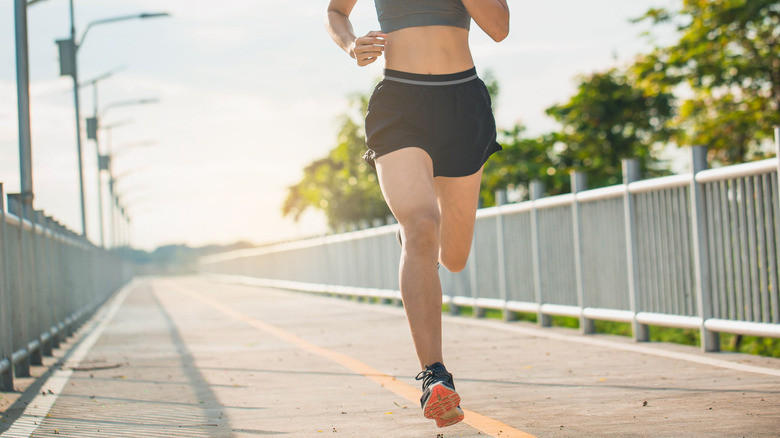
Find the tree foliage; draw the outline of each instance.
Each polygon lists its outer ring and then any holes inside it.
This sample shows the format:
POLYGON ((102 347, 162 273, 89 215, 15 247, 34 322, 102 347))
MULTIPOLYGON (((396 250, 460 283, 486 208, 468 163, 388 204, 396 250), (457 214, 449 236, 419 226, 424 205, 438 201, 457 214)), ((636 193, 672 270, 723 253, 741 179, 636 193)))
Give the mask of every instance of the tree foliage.
POLYGON ((641 88, 635 84, 623 73, 614 69, 582 77, 576 94, 567 103, 547 108, 546 113, 561 123, 562 129, 553 135, 559 157, 557 167, 561 170, 580 170, 587 173, 590 187, 600 187, 619 183, 621 175, 621 160, 625 158, 638 159, 643 175, 653 176, 663 173, 662 163, 657 159, 656 143, 668 139, 668 131, 662 127, 672 114, 672 95, 663 91, 641 88))
POLYGON ((568 102, 550 107, 545 111, 563 126, 559 131, 532 138, 524 137, 525 127, 518 123, 511 129, 501 130, 499 140, 505 150, 495 155, 487 163, 483 177, 482 198, 485 206, 494 205, 494 192, 508 187, 520 192, 521 197, 527 198, 529 184, 534 179, 543 183, 547 196, 570 192, 570 174, 574 171, 584 171, 588 176, 589 187, 593 188, 616 184, 621 180, 623 158, 638 158, 643 175, 656 176, 666 173, 664 165, 658 158, 657 142, 665 140, 669 134, 663 126, 672 113, 672 96, 667 93, 654 93, 650 90, 640 88, 619 71, 611 70, 581 77, 577 93, 568 102))
MULTIPOLYGON (((566 102, 547 108, 546 113, 560 123, 562 129, 532 138, 526 137, 523 124, 499 130, 499 141, 505 149, 489 159, 485 168, 481 196, 484 206, 494 205, 494 191, 510 187, 526 199, 528 185, 534 179, 542 182, 548 195, 569 192, 571 171, 586 171, 591 188, 620 183, 622 158, 637 158, 643 175, 652 177, 667 173, 664 163, 658 159, 659 146, 671 142, 681 145, 705 145, 711 150, 711 159, 727 164, 763 157, 761 148, 772 135, 772 126, 780 124, 780 3, 776 0, 679 0, 680 9, 652 8, 635 22, 649 21, 655 26, 670 24, 677 28, 679 41, 639 56, 630 67, 580 76, 576 94, 566 102)), ((283 208, 284 214, 298 217, 309 208, 323 210, 333 228, 364 220, 383 219, 390 213, 382 197, 375 174, 360 158, 366 149, 363 125, 367 96, 353 98, 352 110, 360 117, 344 116, 336 147, 325 157, 308 165, 301 181, 290 188, 283 208)), ((500 86, 489 71, 482 76, 496 105, 500 86)))
MULTIPOLYGON (((297 184, 288 188, 288 195, 283 206, 283 215, 292 217, 297 220, 309 208, 325 212, 330 228, 335 229, 362 221, 383 220, 391 213, 383 199, 375 173, 361 157, 366 149, 363 122, 354 120, 349 114, 343 114, 341 120, 341 128, 337 137, 337 144, 324 158, 314 161, 304 169, 301 181, 297 184)), ((364 115, 367 102, 367 96, 357 95, 352 98, 351 105, 353 111, 364 115)))
POLYGON ((671 46, 657 48, 647 55, 640 56, 632 70, 645 86, 666 92, 674 88, 678 93, 689 95, 680 101, 678 116, 668 122, 675 141, 681 145, 705 145, 711 150, 712 158, 725 164, 760 158, 762 142, 771 137, 773 126, 780 124, 780 3, 776 0, 683 0, 680 10, 652 9, 635 21, 650 21, 653 25, 674 24, 679 32, 679 40, 671 46))
POLYGON ((518 123, 511 128, 499 130, 499 143, 504 147, 502 151, 492 156, 485 166, 482 179, 481 194, 482 205, 486 207, 495 205, 495 191, 508 189, 517 193, 520 198, 528 198, 528 188, 532 180, 539 180, 544 186, 547 194, 552 195, 568 192, 569 188, 569 178, 564 165, 554 151, 555 136, 550 134, 532 138, 523 136, 526 129, 522 124, 518 123))

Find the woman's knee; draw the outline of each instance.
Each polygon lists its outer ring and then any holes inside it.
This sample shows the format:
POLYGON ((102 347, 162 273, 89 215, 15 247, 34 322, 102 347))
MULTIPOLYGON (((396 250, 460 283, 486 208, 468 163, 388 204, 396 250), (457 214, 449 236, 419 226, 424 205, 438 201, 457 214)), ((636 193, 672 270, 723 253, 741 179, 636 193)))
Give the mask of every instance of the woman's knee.
POLYGON ((432 211, 419 211, 401 223, 404 246, 408 249, 428 249, 435 246, 438 250, 440 230, 440 224, 441 218, 439 212, 431 210, 432 211))
POLYGON ((457 254, 443 250, 440 255, 440 260, 441 264, 451 272, 455 273, 460 272, 465 269, 468 259, 468 254, 457 254))

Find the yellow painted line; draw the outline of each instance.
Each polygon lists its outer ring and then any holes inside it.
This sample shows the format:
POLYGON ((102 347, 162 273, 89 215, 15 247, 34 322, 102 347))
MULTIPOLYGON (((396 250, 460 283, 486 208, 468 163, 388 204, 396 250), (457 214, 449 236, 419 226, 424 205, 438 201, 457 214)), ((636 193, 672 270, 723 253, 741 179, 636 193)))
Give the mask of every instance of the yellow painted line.
MULTIPOLYGON (((275 336, 305 351, 331 360, 379 384, 383 387, 415 404, 419 402, 420 390, 399 381, 395 378, 351 357, 313 344, 291 333, 237 311, 221 303, 190 290, 179 284, 168 281, 166 285, 171 287, 188 296, 218 310, 224 314, 275 336)), ((535 436, 519 430, 499 421, 470 410, 464 409, 465 416, 464 423, 492 437, 511 438, 536 438, 535 436)))

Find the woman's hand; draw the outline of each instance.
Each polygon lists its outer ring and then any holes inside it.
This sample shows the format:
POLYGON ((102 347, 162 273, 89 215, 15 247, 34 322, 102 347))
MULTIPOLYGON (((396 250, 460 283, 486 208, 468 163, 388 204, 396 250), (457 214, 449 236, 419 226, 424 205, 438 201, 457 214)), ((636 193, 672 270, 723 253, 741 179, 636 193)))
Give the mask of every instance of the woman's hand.
POLYGON ((386 35, 380 31, 372 31, 365 35, 366 36, 356 38, 349 47, 348 53, 357 61, 358 66, 365 66, 374 62, 382 55, 385 47, 386 35))

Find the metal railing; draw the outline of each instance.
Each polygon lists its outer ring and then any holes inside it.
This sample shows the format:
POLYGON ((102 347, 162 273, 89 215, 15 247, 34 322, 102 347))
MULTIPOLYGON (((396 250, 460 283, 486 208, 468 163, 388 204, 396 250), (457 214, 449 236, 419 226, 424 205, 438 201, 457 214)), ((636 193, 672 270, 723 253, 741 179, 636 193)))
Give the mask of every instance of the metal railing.
MULTIPOLYGON (((624 184, 593 190, 583 190, 584 175, 576 173, 571 177, 574 193, 542 198, 539 184, 531 184, 531 201, 478 210, 473 249, 466 269, 458 274, 440 270, 445 302, 452 308, 471 306, 478 317, 487 309, 501 309, 508 320, 517 312, 537 313, 540 325, 549 326, 552 315, 577 317, 583 333, 594 333, 594 319, 632 323, 635 340, 648 341, 648 325, 701 329, 703 350, 719 350, 718 332, 774 337, 780 337, 780 293, 778 289, 778 262, 780 258, 780 207, 777 158, 706 171, 706 149, 692 147, 693 173, 638 181, 637 161, 624 160, 624 184)), ((397 270, 400 251, 394 236, 397 224, 378 228, 210 256, 201 260, 200 271, 264 285, 298 290, 399 300, 397 270)))
POLYGON ((9 209, 17 214, 5 212, 3 188, 0 183, 0 390, 13 390, 13 378, 30 376, 30 365, 41 365, 44 356, 52 356, 52 348, 57 348, 62 340, 69 335, 106 299, 132 277, 132 266, 111 252, 93 245, 80 236, 66 229, 40 211, 28 211, 21 215, 21 204, 14 195, 9 195, 9 209))

